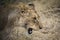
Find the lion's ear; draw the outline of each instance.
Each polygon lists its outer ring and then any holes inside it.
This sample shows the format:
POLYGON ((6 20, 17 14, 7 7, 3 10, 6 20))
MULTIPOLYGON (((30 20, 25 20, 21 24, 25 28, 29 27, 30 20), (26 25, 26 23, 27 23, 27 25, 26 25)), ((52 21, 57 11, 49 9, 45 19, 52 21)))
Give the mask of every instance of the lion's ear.
POLYGON ((35 5, 32 3, 30 3, 27 5, 33 9, 35 9, 35 5))
POLYGON ((34 7, 34 4, 33 3, 29 3, 28 5, 34 7))

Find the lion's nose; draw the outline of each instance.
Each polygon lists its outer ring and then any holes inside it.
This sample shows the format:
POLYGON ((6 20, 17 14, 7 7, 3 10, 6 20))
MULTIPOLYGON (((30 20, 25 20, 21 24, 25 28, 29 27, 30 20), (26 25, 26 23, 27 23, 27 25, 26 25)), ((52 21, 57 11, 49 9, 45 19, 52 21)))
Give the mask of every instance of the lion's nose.
POLYGON ((32 34, 32 30, 34 29, 30 28, 28 30, 28 34, 32 34))

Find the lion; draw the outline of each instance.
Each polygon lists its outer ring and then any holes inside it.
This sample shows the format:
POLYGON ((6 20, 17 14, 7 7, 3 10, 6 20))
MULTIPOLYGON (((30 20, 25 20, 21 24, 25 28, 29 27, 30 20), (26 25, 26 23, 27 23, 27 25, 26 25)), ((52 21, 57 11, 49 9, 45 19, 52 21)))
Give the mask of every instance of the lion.
POLYGON ((12 11, 11 13, 9 13, 9 15, 8 15, 8 22, 7 25, 5 26, 4 30, 3 30, 4 32, 2 34, 5 33, 4 36, 2 37, 3 38, 3 40, 21 40, 18 36, 20 36, 19 34, 23 34, 26 30, 28 34, 32 34, 33 33, 33 30, 37 31, 37 30, 42 29, 41 23, 39 21, 40 16, 37 13, 34 7, 35 7, 34 4, 31 4, 31 3, 27 4, 21 2, 16 5, 10 5, 9 7, 14 8, 14 11, 12 11), (5 35, 7 36, 5 37, 5 35), (18 33, 19 30, 19 33, 18 33), (7 35, 7 34, 9 34, 7 35), (22 30, 21 29, 22 29, 22 30), (17 34, 18 33, 18 34, 17 34), (17 36, 18 35, 18 36, 17 36), (17 39, 18 38, 18 39, 17 39))

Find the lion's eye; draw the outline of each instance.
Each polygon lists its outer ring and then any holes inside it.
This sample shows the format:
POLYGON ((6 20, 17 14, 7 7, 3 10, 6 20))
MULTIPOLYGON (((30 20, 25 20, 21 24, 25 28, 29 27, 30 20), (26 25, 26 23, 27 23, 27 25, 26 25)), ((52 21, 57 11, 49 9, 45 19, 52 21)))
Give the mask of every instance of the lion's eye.
POLYGON ((32 18, 35 20, 36 20, 36 17, 32 18))
POLYGON ((32 30, 34 29, 30 28, 28 30, 29 35, 30 34, 32 34, 32 30))
POLYGON ((23 9, 21 12, 24 13, 23 9))

